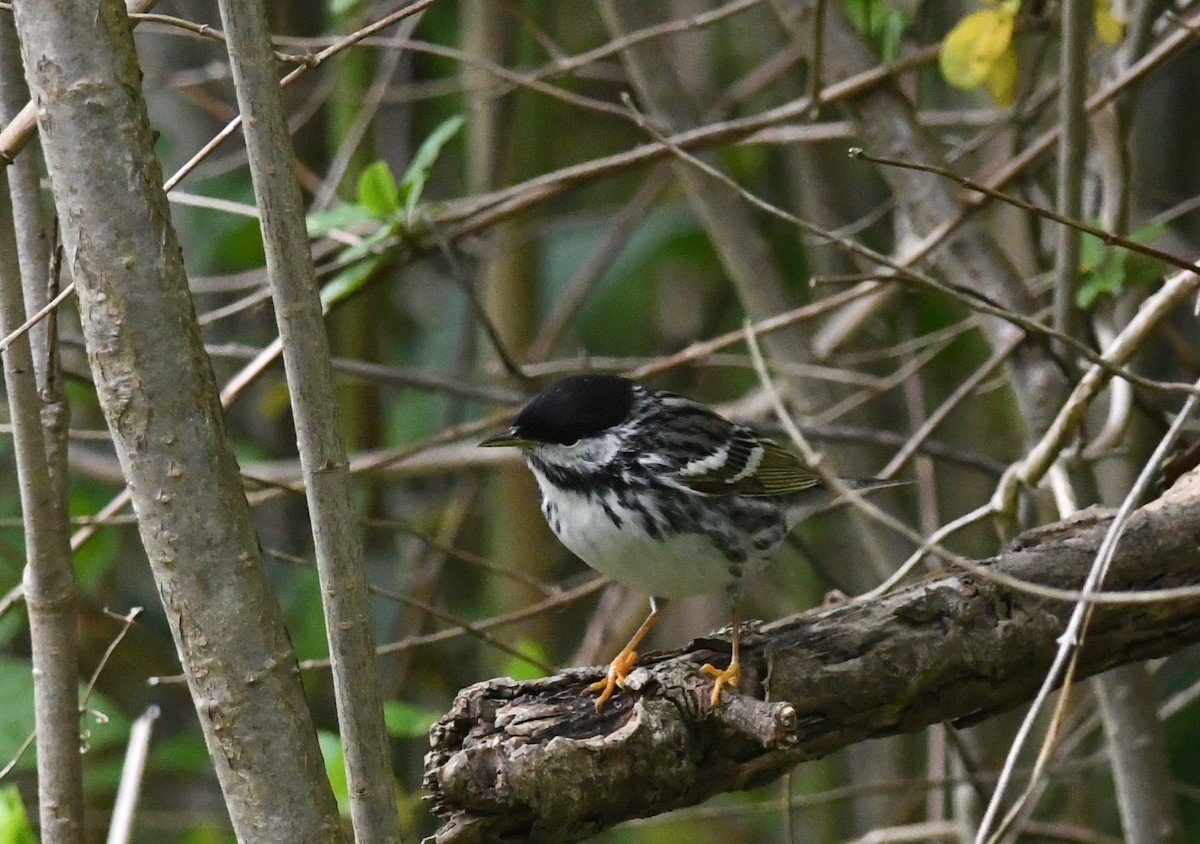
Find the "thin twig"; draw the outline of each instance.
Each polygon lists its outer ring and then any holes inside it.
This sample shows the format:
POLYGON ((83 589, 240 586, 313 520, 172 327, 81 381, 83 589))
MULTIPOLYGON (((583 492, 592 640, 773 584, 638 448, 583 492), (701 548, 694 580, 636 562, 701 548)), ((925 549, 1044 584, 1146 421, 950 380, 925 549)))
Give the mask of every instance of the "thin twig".
MULTIPOLYGON (((1092 597, 1100 588, 1130 514, 1151 484, 1165 455, 1169 452, 1197 402, 1197 397, 1189 396, 1167 432, 1143 466, 1135 482, 1123 501, 1104 538, 1067 626, 1059 640, 1060 647, 1042 686, 1027 713, 1007 755, 1000 779, 985 813, 976 836, 976 844, 993 844, 1006 831, 1002 825, 992 830, 1016 762, 1045 700, 1063 679, 1064 668, 1080 647, 1095 604, 1092 597)), ((1042 774, 1047 753, 1039 755, 1039 763, 1030 777, 1024 795, 1028 795, 1042 774)), ((1024 796, 1014 804, 1014 809, 1023 801, 1024 796)), ((1065 685, 1061 694, 1066 697, 1065 685)))
POLYGON ((912 161, 904 161, 870 154, 862 149, 855 147, 849 150, 850 156, 872 163, 934 174, 954 181, 966 188, 1006 203, 1032 214, 1053 221, 1098 238, 1107 245, 1115 245, 1160 261, 1168 265, 1193 273, 1200 271, 1196 263, 1164 251, 1057 212, 1025 201, 1015 196, 990 187, 969 177, 960 176, 944 166, 912 161))
MULTIPOLYGON (((1012 513, 1020 484, 1033 485, 1039 481, 1075 432, 1084 413, 1110 375, 1107 367, 1093 365, 1074 388, 1041 438, 1021 462, 1013 467, 998 487, 992 499, 997 513, 1012 513)), ((1177 273, 1166 280, 1161 288, 1143 302, 1138 311, 1102 355, 1105 364, 1123 364, 1142 346, 1145 339, 1168 314, 1189 297, 1200 285, 1200 276, 1190 270, 1177 273)))
MULTIPOLYGON (((555 668, 535 656, 525 653, 481 629, 473 623, 454 614, 441 610, 425 601, 415 599, 407 595, 372 584, 367 588, 372 594, 427 614, 437 619, 454 625, 481 642, 524 662, 547 674, 554 672, 555 668)), ((311 560, 275 549, 264 549, 264 554, 278 560, 303 567, 310 570, 315 570, 315 565, 311 560)))
MULTIPOLYGON (((469 630, 463 626, 454 627, 432 633, 409 636, 402 640, 377 646, 376 654, 381 656, 439 643, 521 621, 573 603, 603 589, 611 582, 606 578, 595 578, 580 585, 517 610, 472 623, 469 630)), ((185 681, 184 675, 164 675, 147 678, 150 685, 178 684, 185 681)), ((323 670, 331 667, 328 659, 301 660, 299 667, 303 670, 323 670)))
POLYGON ((24 755, 33 744, 36 738, 36 731, 31 731, 17 749, 13 756, 0 770, 0 781, 9 774, 16 766, 24 755))
MULTIPOLYGON (((660 132, 642 116, 630 100, 626 97, 626 105, 638 118, 639 125, 674 154, 728 187, 754 206, 794 225, 811 234, 819 236, 880 265, 892 273, 890 279, 933 289, 980 313, 997 317, 1035 336, 1041 335, 1064 344, 1084 357, 1090 362, 1143 387, 1171 392, 1190 393, 1196 388, 1191 384, 1154 382, 1107 360, 1080 341, 1001 305, 979 291, 944 283, 911 268, 914 253, 910 252, 903 260, 896 260, 856 242, 824 230, 751 193, 724 173, 693 155, 660 132)), ((938 172, 944 169, 929 165, 910 165, 915 169, 938 172)), ((1195 272, 1195 265, 1184 262, 1183 266, 1190 272, 1195 272)), ((1175 264, 1183 260, 1173 257, 1168 263, 1175 264)), ((851 150, 852 154, 866 156, 859 150, 851 150)), ((878 159, 884 163, 894 163, 887 159, 878 159)))
POLYGON ((160 707, 152 705, 131 724, 129 739, 109 828, 106 844, 125 844, 131 839, 135 815, 148 756, 153 725, 160 715, 160 707))
POLYGON ((106 610, 106 614, 119 619, 122 623, 121 629, 108 645, 92 674, 80 703, 81 710, 86 708, 92 694, 100 676, 114 651, 127 634, 138 617, 143 611, 143 607, 132 607, 128 613, 123 616, 116 615, 106 610))

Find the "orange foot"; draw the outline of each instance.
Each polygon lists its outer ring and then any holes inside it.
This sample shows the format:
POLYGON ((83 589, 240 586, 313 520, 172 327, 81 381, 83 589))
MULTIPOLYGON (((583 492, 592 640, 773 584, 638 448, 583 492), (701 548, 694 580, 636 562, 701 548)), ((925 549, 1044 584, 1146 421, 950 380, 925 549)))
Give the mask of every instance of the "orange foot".
POLYGON ((605 678, 589 686, 587 691, 601 692, 595 702, 596 711, 600 711, 604 705, 612 695, 617 687, 623 687, 626 677, 636 664, 637 660, 637 652, 627 648, 617 655, 608 666, 605 678))
POLYGON ((735 656, 726 670, 719 669, 710 664, 705 664, 701 669, 702 673, 714 677, 714 685, 711 697, 711 705, 715 708, 719 703, 721 692, 725 686, 737 687, 740 680, 740 662, 735 656))

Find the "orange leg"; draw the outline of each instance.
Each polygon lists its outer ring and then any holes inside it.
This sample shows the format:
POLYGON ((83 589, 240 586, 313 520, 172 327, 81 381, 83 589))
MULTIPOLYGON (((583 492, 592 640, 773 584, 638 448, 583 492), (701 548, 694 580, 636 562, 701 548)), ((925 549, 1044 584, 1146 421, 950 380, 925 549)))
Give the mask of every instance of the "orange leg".
POLYGON ((731 660, 727 668, 723 670, 709 664, 702 666, 701 671, 714 678, 714 685, 711 697, 711 705, 715 708, 719 703, 721 692, 725 686, 737 687, 740 680, 740 624, 738 608, 735 604, 731 609, 732 627, 732 653, 731 660))
POLYGON ((608 666, 605 678, 588 687, 588 691, 601 692, 594 703, 599 712, 618 686, 623 686, 626 677, 636 664, 637 658, 636 648, 658 620, 660 613, 659 602, 654 598, 650 598, 651 611, 627 644, 608 666))

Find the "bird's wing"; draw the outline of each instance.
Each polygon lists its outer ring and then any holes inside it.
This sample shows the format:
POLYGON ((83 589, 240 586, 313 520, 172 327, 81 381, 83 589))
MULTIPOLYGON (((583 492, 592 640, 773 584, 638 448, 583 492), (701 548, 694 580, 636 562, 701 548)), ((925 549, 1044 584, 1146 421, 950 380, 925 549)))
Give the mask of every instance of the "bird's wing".
POLYGON ((768 497, 793 494, 820 485, 820 477, 797 456, 770 440, 759 437, 741 426, 735 426, 724 447, 712 453, 708 460, 693 461, 676 473, 676 479, 685 486, 698 492, 709 494, 733 494, 768 497))
POLYGON ((651 437, 652 445, 641 456, 644 467, 658 472, 664 479, 696 492, 712 495, 782 496, 802 491, 821 484, 820 477, 797 456, 770 440, 760 437, 750 428, 730 421, 697 402, 666 394, 660 407, 663 416, 655 418, 653 413, 642 421, 651 437))

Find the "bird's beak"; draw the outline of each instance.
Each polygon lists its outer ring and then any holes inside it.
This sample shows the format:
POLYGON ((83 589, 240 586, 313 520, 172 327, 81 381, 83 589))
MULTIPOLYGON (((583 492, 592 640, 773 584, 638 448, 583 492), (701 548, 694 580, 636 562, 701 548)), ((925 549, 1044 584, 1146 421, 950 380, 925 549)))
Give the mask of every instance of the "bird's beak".
POLYGON ((515 428, 510 428, 506 431, 490 437, 477 444, 481 447, 503 447, 507 446, 522 447, 533 445, 532 441, 523 438, 517 435, 515 428))

